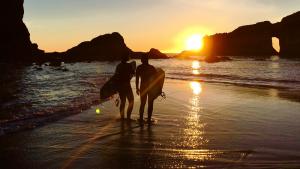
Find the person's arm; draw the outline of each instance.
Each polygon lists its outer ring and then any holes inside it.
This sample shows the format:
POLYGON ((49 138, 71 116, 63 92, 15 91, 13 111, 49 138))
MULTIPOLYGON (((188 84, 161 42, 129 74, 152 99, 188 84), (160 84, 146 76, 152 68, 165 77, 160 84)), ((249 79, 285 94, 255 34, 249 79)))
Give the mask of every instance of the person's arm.
POLYGON ((139 70, 137 67, 136 74, 136 92, 138 96, 140 94, 139 83, 140 74, 139 76, 139 70))

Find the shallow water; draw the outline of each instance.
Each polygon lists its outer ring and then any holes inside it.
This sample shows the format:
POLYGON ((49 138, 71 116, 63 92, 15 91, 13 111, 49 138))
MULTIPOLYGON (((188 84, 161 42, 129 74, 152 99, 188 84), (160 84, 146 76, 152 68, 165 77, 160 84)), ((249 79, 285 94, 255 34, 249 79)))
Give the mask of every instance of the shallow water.
MULTIPOLYGON (((81 111, 88 108, 99 101, 99 89, 103 84, 113 73, 117 62, 93 62, 91 63, 83 63, 65 64, 60 67, 43 66, 41 67, 35 65, 21 68, 16 67, 12 65, 5 66, 1 64, 1 70, 0 103, 0 124, 8 123, 16 121, 23 121, 27 119, 37 119, 55 114, 68 114, 81 111)), ((166 72, 167 79, 193 80, 209 82, 225 83, 243 85, 250 85, 255 87, 266 86, 272 88, 286 88, 293 91, 292 93, 299 93, 300 89, 300 61, 280 60, 271 60, 259 61, 251 59, 243 59, 235 58, 234 61, 216 63, 212 64, 195 61, 171 59, 167 60, 151 60, 152 64, 158 67, 162 67, 166 72)), ((274 92, 274 94, 299 101, 299 95, 295 95, 274 92)))
MULTIPOLYGON (((112 101, 94 107, 81 113, 37 129, 0 137, 0 158, 5 168, 189 168, 278 168, 300 168, 300 162, 300 113, 300 104, 274 95, 278 89, 260 89, 221 84, 200 83, 195 81, 167 80, 164 89, 167 94, 167 100, 157 100, 155 103, 154 118, 156 122, 151 126, 146 125, 141 127, 134 121, 128 123, 120 121, 117 109, 112 101), (95 113, 96 107, 101 109, 100 116, 95 113)), ((135 106, 133 114, 134 120, 137 116, 139 101, 135 98, 135 106)))
POLYGON ((19 120, 31 118, 38 118, 44 115, 54 114, 58 112, 73 111, 79 111, 90 105, 94 102, 99 100, 99 88, 113 72, 116 63, 99 62, 97 63, 83 63, 67 64, 61 67, 41 66, 43 67, 35 66, 12 69, 9 67, 4 70, 5 74, 1 78, 1 95, 0 118, 0 122, 19 120))

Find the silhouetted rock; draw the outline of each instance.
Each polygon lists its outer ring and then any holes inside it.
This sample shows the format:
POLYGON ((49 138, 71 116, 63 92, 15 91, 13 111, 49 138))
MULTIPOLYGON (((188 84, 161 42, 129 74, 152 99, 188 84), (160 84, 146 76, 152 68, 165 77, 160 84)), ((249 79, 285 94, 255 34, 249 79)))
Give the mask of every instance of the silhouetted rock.
POLYGON ((231 61, 232 59, 230 57, 224 56, 206 56, 204 59, 205 62, 210 63, 223 62, 227 61, 231 61))
MULTIPOLYGON (((202 50, 198 52, 191 53, 192 55, 201 56, 208 56, 207 60, 217 60, 215 56, 269 56, 278 54, 272 46, 272 24, 269 22, 262 22, 252 25, 242 26, 230 33, 225 33, 217 34, 210 36, 204 36, 203 41, 204 46, 202 50)), ((188 53, 186 52, 181 54, 176 57, 187 57, 188 53)))
POLYGON ((185 51, 175 57, 179 58, 188 58, 193 55, 198 56, 208 56, 209 58, 213 58, 213 56, 248 56, 256 57, 260 56, 263 57, 275 55, 279 55, 282 57, 295 58, 299 57, 300 53, 299 49, 300 43, 300 11, 289 16, 283 18, 281 22, 273 24, 268 21, 261 22, 251 25, 242 26, 233 31, 229 33, 219 33, 214 35, 208 36, 203 37, 204 48, 198 52, 193 52, 185 51), (272 45, 272 37, 276 37, 279 39, 280 47, 280 54, 275 50, 272 45))
POLYGON ((21 62, 23 63, 28 62, 32 62, 33 58, 33 54, 37 54, 39 52, 35 50, 37 46, 32 44, 30 40, 30 34, 23 21, 22 21, 24 13, 23 4, 24 0, 6 0, 1 2, 0 9, 0 23, 1 21, 0 31, 1 35, 0 48, 1 55, 0 56, 0 62, 14 62, 12 63, 21 62))
POLYGON ((131 58, 135 59, 139 59, 143 56, 146 55, 150 58, 148 59, 169 59, 169 58, 166 54, 162 53, 157 49, 153 48, 151 48, 149 52, 133 52, 132 56, 131 57, 131 58))
MULTIPOLYGON (((107 34, 99 36, 92 40, 80 43, 79 45, 61 53, 54 52, 45 54, 43 50, 38 49, 37 44, 32 44, 30 40, 30 34, 22 19, 24 14, 23 4, 24 0, 6 0, 1 2, 0 9, 1 24, 0 29, 1 36, 0 47, 0 62, 15 62, 27 63, 36 62, 39 64, 46 61, 55 62, 66 61, 66 62, 89 61, 109 61, 120 60, 123 55, 129 54, 136 58, 148 53, 151 59, 164 59, 169 57, 155 49, 151 49, 149 53, 141 52, 134 52, 127 47, 122 36, 118 33, 107 34)), ((184 51, 176 57, 182 58, 192 56, 206 56, 205 61, 220 61, 229 59, 220 56, 269 56, 279 54, 272 48, 272 37, 278 37, 280 42, 280 53, 281 57, 299 58, 300 53, 298 49, 300 45, 300 11, 289 16, 283 18, 281 22, 273 24, 267 21, 251 25, 242 26, 229 33, 222 33, 204 37, 204 48, 199 52, 184 51)))
POLYGON ((165 59, 169 57, 158 50, 153 48, 148 52, 134 52, 127 47, 122 36, 118 33, 114 32, 115 33, 109 34, 101 35, 97 37, 90 41, 83 42, 76 46, 70 49, 65 52, 60 52, 46 53, 42 60, 45 62, 52 62, 56 63, 64 61, 65 62, 96 61, 113 61, 120 60, 122 56, 126 55, 130 55, 134 59, 138 59, 142 56, 146 54, 150 55, 150 59, 165 59))
POLYGON ((281 22, 274 24, 274 36, 278 37, 280 42, 280 56, 292 58, 300 58, 300 12, 297 12, 293 14, 283 18, 281 22))
POLYGON ((64 51, 64 56, 63 60, 71 62, 80 61, 108 61, 120 60, 123 55, 126 55, 132 51, 126 46, 126 45, 122 36, 118 33, 114 32, 115 33, 102 35, 95 38, 90 41, 83 42, 81 43, 77 46, 70 49, 65 52, 64 51))
POLYGON ((208 56, 201 55, 199 51, 184 51, 179 54, 175 56, 175 58, 182 59, 187 59, 203 61, 209 63, 221 62, 233 60, 229 57, 225 56, 216 56, 212 55, 208 56))
POLYGON ((149 52, 148 53, 149 59, 168 59, 169 58, 166 54, 162 53, 157 49, 151 48, 149 52))
POLYGON ((272 24, 267 21, 266 22, 262 22, 252 25, 242 26, 230 33, 226 33, 209 36, 204 37, 203 42, 204 40, 204 47, 201 53, 207 56, 213 55, 214 56, 269 56, 278 54, 276 50, 272 47, 272 24))

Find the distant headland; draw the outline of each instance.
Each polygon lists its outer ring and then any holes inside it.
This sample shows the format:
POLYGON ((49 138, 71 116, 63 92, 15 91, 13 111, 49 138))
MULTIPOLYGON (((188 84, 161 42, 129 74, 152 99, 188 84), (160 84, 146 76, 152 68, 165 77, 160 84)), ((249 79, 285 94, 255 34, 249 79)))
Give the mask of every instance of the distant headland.
POLYGON ((152 59, 165 59, 170 57, 153 48, 148 51, 150 52, 135 52, 127 47, 122 36, 116 32, 109 34, 101 35, 89 41, 85 41, 74 47, 64 52, 45 53, 43 50, 39 49, 37 44, 31 42, 30 38, 30 34, 26 26, 23 21, 24 10, 23 6, 24 0, 10 0, 2 3, 1 8, 0 6, 2 24, 0 30, 2 37, 0 44, 0 49, 1 53, 0 62, 12 62, 14 63, 19 62, 23 63, 42 62, 50 61, 51 62, 58 62, 63 61, 67 62, 88 61, 110 61, 119 60, 125 54, 130 54, 134 58, 138 58, 147 53, 152 59))
POLYGON ((44 62, 48 61, 53 62, 62 62, 60 61, 69 62, 95 61, 113 61, 120 60, 122 56, 130 54, 131 58, 137 59, 146 54, 148 54, 151 59, 165 59, 169 58, 167 55, 162 53, 158 50, 153 48, 148 52, 135 52, 126 46, 124 39, 119 33, 115 32, 114 33, 101 35, 95 38, 90 41, 85 41, 74 47, 64 52, 60 52, 46 53, 42 56, 39 56, 38 62, 44 62))
MULTIPOLYGON (((39 49, 37 44, 31 42, 30 38, 30 34, 26 26, 23 21, 24 10, 23 6, 24 0, 10 0, 2 3, 1 7, 1 25, 0 29, 2 36, 0 43, 0 51, 1 53, 0 62, 17 62, 26 63, 52 61, 64 61, 68 62, 87 61, 110 61, 119 60, 121 56, 129 52, 133 58, 138 58, 144 54, 149 54, 150 58, 161 59, 170 58, 156 49, 152 49, 148 52, 135 52, 127 47, 122 36, 116 32, 99 36, 89 41, 83 42, 76 46, 64 52, 45 53, 43 50, 39 49)), ((270 21, 261 22, 251 25, 242 26, 229 33, 220 33, 213 35, 204 37, 204 47, 200 52, 184 51, 175 57, 184 58, 194 55, 206 56, 206 60, 214 61, 216 57, 221 60, 228 60, 218 56, 264 56, 279 55, 286 58, 299 58, 300 53, 299 49, 300 43, 300 12, 295 13, 283 18, 281 22, 272 24, 270 21), (280 42, 280 52, 275 51, 272 46, 272 37, 277 37, 280 42)))
POLYGON ((229 33, 218 33, 214 35, 204 37, 203 42, 204 46, 202 50, 197 52, 193 51, 184 51, 176 56, 179 58, 184 58, 195 55, 212 57, 215 56, 266 56, 279 55, 285 58, 299 58, 300 52, 299 48, 300 44, 300 12, 298 12, 283 18, 280 22, 273 24, 268 21, 261 22, 251 25, 242 26, 229 33), (272 37, 276 37, 279 39, 280 47, 280 51, 279 53, 273 48, 272 43, 272 37))

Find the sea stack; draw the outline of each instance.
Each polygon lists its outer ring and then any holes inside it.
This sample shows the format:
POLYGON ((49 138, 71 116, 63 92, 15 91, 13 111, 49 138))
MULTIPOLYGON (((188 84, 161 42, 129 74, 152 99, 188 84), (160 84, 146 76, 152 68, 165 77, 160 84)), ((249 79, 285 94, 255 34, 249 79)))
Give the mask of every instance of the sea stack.
POLYGON ((5 0, 1 2, 0 11, 1 23, 0 30, 1 34, 0 49, 1 54, 0 57, 0 62, 14 62, 12 63, 21 62, 23 63, 28 62, 32 62, 33 58, 33 54, 36 49, 37 51, 37 45, 32 45, 30 38, 30 34, 26 26, 23 21, 24 10, 23 6, 24 0, 5 0))
POLYGON ((280 42, 280 56, 290 58, 299 58, 300 56, 300 11, 299 11, 282 19, 281 22, 274 24, 274 36, 278 37, 280 42))

